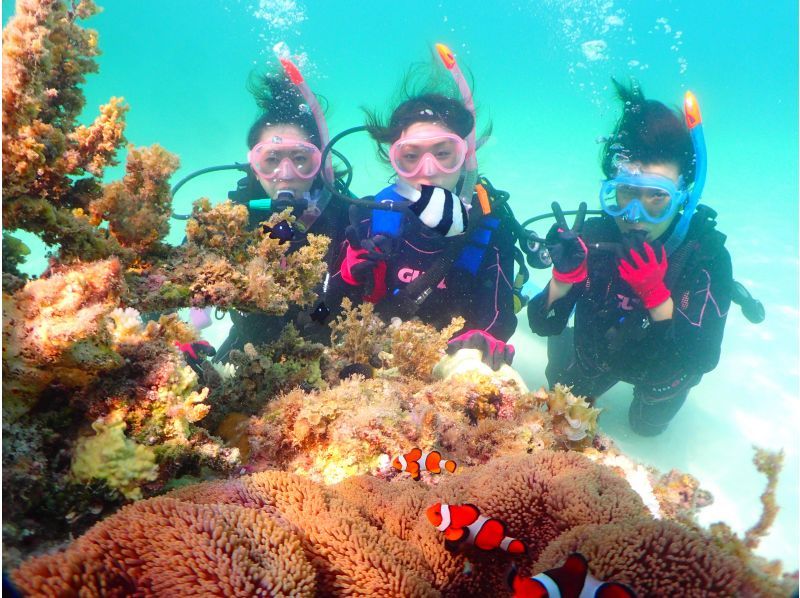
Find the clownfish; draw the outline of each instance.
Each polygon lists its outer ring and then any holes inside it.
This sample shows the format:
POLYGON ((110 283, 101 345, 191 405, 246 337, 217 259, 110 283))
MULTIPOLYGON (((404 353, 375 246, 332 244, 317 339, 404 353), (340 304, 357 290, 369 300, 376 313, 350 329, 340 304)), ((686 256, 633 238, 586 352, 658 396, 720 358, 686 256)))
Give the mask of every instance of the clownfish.
POLYGON ((498 547, 514 555, 524 555, 527 550, 526 545, 520 540, 506 536, 506 526, 502 521, 482 515, 477 507, 471 504, 455 505, 436 503, 428 508, 426 512, 427 519, 440 531, 444 533, 448 550, 456 545, 464 542, 475 545, 479 549, 489 551, 498 547))
POLYGON ((436 474, 441 473, 443 469, 451 473, 455 472, 457 465, 454 461, 443 459, 441 454, 437 451, 431 451, 423 453, 420 448, 414 448, 407 454, 396 457, 392 463, 393 467, 399 471, 405 471, 411 474, 412 479, 419 480, 422 471, 427 471, 436 474))
POLYGON ((635 598, 636 595, 631 588, 624 584, 616 582, 604 582, 597 579, 589 572, 588 563, 584 556, 578 553, 574 553, 569 556, 564 564, 560 567, 546 571, 532 577, 522 577, 517 574, 516 567, 512 567, 508 577, 508 582, 514 598, 635 598))

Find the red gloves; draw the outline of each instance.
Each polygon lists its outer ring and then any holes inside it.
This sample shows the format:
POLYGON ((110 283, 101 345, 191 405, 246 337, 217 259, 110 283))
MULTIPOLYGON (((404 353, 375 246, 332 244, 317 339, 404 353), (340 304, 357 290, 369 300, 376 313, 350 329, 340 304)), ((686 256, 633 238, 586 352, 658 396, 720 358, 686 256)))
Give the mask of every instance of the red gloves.
POLYGON ((202 366, 202 362, 208 357, 216 355, 216 350, 208 341, 202 340, 192 342, 182 343, 175 341, 175 345, 182 354, 187 363, 202 380, 204 374, 202 366))
POLYGON ((621 278, 630 285, 633 290, 642 300, 645 308, 651 309, 660 305, 670 297, 670 292, 664 283, 664 278, 668 267, 668 263, 665 248, 661 246, 661 256, 659 261, 656 256, 652 246, 644 241, 643 246, 646 260, 634 248, 629 251, 633 264, 623 259, 619 259, 618 270, 621 278))
POLYGON ((447 351, 450 355, 463 348, 474 348, 479 349, 482 353, 482 360, 494 370, 499 369, 504 363, 511 366, 515 352, 515 350, 513 346, 495 338, 494 336, 482 330, 470 330, 460 335, 455 337, 448 342, 448 347, 447 351))
POLYGON ((350 242, 346 241, 346 253, 340 268, 342 279, 348 284, 355 286, 365 285, 365 291, 364 300, 369 302, 376 303, 384 297, 387 291, 386 278, 387 265, 385 260, 374 259, 368 250, 361 248, 357 249, 352 246, 350 242))

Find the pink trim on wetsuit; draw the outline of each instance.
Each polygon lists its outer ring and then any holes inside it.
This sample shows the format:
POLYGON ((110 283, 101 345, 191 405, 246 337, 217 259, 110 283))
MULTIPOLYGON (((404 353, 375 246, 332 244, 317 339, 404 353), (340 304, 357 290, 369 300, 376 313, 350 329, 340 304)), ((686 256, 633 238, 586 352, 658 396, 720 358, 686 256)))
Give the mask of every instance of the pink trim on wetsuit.
POLYGON ((714 306, 718 316, 721 318, 727 315, 727 311, 723 314, 720 310, 719 306, 711 291, 711 277, 707 270, 703 269, 702 272, 707 276, 707 284, 705 288, 694 293, 697 294, 705 294, 705 298, 700 313, 699 318, 697 322, 693 322, 686 313, 676 306, 675 310, 679 313, 692 325, 701 328, 704 317, 706 308, 709 302, 710 301, 714 306))

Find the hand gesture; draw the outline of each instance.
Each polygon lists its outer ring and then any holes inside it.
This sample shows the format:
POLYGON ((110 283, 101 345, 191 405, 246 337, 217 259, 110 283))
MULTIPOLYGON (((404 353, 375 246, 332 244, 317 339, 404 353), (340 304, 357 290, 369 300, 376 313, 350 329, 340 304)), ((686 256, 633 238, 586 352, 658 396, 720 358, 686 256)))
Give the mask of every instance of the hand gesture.
POLYGON ((546 237, 546 242, 553 264, 553 278, 559 282, 571 284, 582 282, 587 276, 587 248, 580 236, 581 230, 586 216, 587 206, 586 202, 581 202, 573 225, 570 229, 558 202, 553 202, 552 207, 556 222, 551 228, 546 237))
POLYGON ((660 305, 670 297, 670 292, 663 281, 668 268, 668 261, 665 247, 657 242, 652 245, 640 238, 632 241, 629 236, 623 244, 628 254, 628 259, 621 257, 618 262, 618 271, 622 279, 629 284, 636 294, 641 298, 645 308, 651 309, 660 305))

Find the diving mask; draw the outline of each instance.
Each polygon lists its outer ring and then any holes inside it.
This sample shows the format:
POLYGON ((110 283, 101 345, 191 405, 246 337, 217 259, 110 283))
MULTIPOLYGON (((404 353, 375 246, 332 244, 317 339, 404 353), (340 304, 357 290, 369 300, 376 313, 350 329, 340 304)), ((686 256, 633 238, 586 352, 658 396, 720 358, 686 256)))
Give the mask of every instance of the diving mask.
POLYGON ((248 154, 248 159, 253 170, 258 176, 272 180, 277 179, 288 180, 296 178, 311 179, 319 172, 321 164, 321 151, 314 145, 301 139, 276 135, 252 148, 248 154))
POLYGON ((600 202, 604 211, 613 217, 632 222, 644 221, 655 224, 671 219, 687 199, 687 193, 681 177, 676 185, 674 181, 664 176, 640 171, 629 165, 621 167, 616 177, 603 182, 600 192, 600 202))
POLYGON ((404 177, 413 177, 418 175, 431 176, 440 173, 450 174, 459 170, 464 163, 467 152, 467 142, 457 134, 443 133, 434 135, 417 135, 399 138, 390 148, 389 155, 392 166, 398 174, 404 177))

